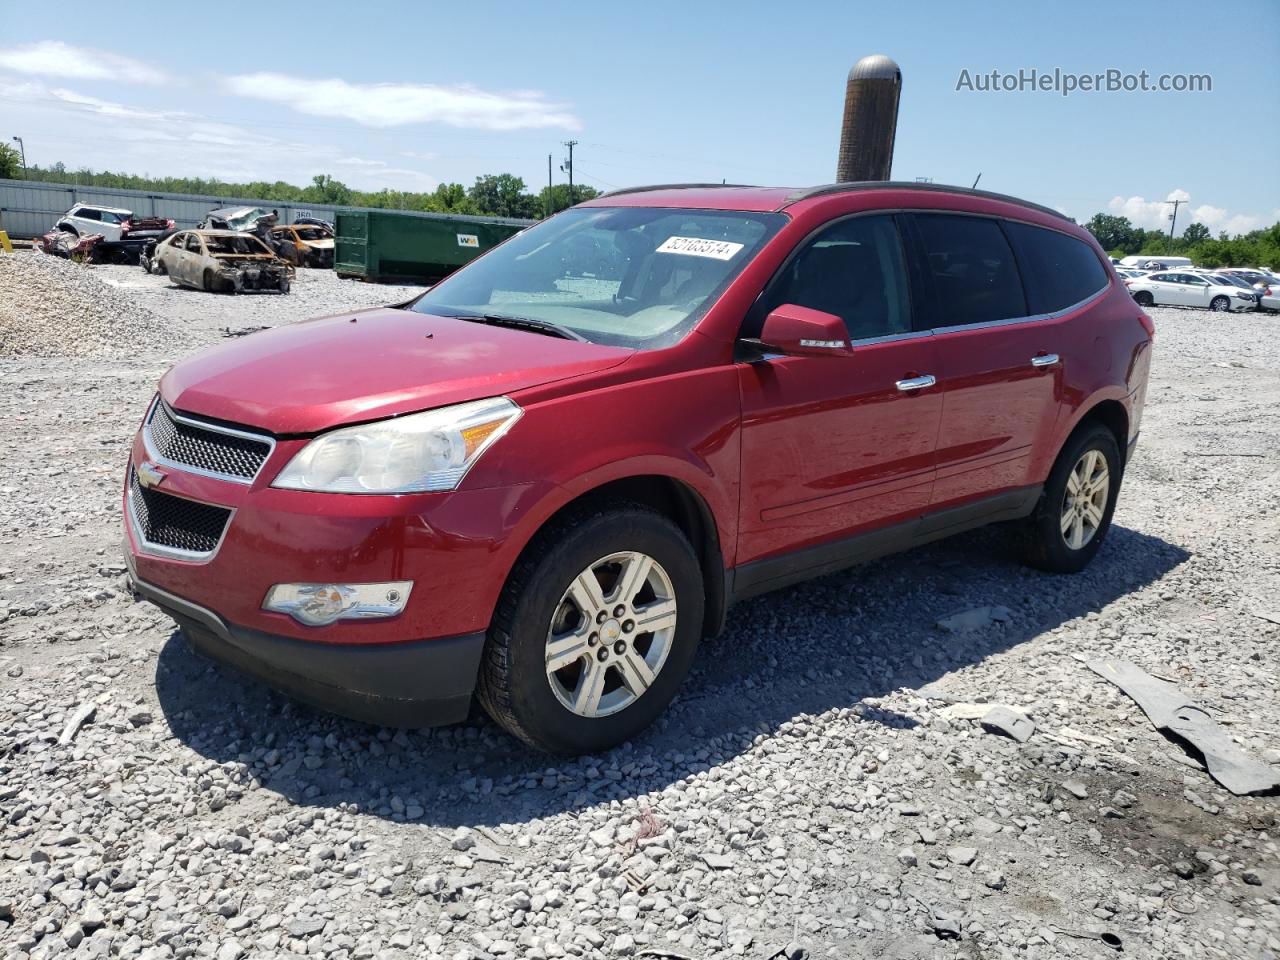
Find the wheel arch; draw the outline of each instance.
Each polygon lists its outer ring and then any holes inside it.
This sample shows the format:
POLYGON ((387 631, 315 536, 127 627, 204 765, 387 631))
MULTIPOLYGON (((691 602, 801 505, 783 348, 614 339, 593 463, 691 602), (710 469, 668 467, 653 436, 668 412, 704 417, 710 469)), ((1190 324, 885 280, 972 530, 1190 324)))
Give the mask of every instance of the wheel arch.
POLYGON ((1073 424, 1059 446, 1059 455, 1072 436, 1082 429, 1097 424, 1104 426, 1115 436, 1122 463, 1126 462, 1129 439, 1130 415, 1127 406, 1117 398, 1105 397, 1098 400, 1085 408, 1073 424))
POLYGON ((585 489, 577 490, 545 516, 524 542, 512 566, 513 570, 529 550, 568 513, 592 506, 611 503, 637 503, 652 509, 673 522, 689 540, 699 560, 706 596, 703 637, 715 637, 723 629, 729 598, 720 529, 715 516, 705 497, 689 483, 670 474, 645 472, 603 480, 585 489))

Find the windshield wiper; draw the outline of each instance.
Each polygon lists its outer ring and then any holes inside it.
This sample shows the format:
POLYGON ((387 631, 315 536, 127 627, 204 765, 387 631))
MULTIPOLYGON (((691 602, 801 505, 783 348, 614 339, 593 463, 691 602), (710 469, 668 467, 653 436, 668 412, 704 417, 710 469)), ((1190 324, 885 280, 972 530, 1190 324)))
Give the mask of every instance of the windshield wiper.
POLYGON ((548 321, 519 317, 488 314, 484 315, 469 315, 457 316, 456 319, 471 322, 514 328, 581 342, 588 342, 585 337, 566 327, 548 321))

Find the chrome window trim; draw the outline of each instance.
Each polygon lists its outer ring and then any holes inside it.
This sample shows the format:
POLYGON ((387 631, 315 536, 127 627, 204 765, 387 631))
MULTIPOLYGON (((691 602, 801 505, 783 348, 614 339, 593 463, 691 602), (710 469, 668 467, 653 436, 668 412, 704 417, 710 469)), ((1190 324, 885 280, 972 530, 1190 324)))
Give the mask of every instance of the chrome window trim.
POLYGON ((130 466, 130 482, 126 484, 127 518, 135 541, 141 553, 167 558, 199 563, 207 563, 216 556, 225 540, 236 513, 236 509, 218 504, 211 504, 162 490, 165 495, 187 500, 205 506, 217 507, 228 511, 228 517, 217 542, 211 551, 192 551, 154 543, 146 539, 135 512, 133 492, 134 468, 131 461, 130 466))
POLYGON ((929 332, 936 333, 960 330, 973 330, 999 327, 1017 324, 1032 323, 1058 319, 1090 304, 1108 292, 1110 284, 1085 299, 1056 311, 1049 313, 962 325, 935 327, 929 332))
POLYGON ((209 478, 223 480, 248 486, 254 482, 274 453, 276 442, 274 438, 266 434, 243 431, 190 418, 177 413, 157 394, 143 421, 142 438, 149 459, 155 463, 177 470, 209 478), (166 413, 173 421, 211 432, 268 444, 268 450, 261 464, 252 477, 247 478, 205 469, 172 460, 161 455, 155 447, 151 435, 151 422, 162 403, 166 413))

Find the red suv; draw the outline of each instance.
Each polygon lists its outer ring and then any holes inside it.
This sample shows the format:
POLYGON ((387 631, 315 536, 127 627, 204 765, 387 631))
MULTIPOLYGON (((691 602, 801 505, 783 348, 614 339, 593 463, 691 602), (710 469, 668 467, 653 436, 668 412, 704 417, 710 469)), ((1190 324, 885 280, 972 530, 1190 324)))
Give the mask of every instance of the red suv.
POLYGON ((1019 521, 1029 562, 1048 571, 1080 571, 1106 536, 1143 407, 1154 330, 1089 234, 1050 209, 987 192, 919 184, 859 183, 804 189, 686 186, 621 191, 572 208, 516 236, 404 306, 336 315, 278 328, 196 355, 167 371, 133 445, 123 496, 130 567, 138 591, 172 614, 196 648, 308 701, 350 717, 411 727, 464 719, 474 694, 499 724, 536 747, 565 753, 604 749, 645 728, 676 694, 702 638, 718 634, 732 601, 996 521, 1019 521))

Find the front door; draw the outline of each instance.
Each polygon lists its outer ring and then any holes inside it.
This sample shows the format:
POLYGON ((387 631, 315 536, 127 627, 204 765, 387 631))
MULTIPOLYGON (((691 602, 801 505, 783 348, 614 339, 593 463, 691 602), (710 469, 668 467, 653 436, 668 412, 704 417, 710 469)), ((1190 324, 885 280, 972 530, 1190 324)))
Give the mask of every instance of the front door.
MULTIPOLYGON (((929 503, 934 469, 934 449, 941 412, 940 392, 929 380, 937 375, 937 351, 931 334, 914 330, 901 238, 893 216, 854 216, 827 227, 795 253, 762 296, 743 330, 746 336, 756 336, 767 312, 781 304, 796 304, 843 317, 854 350, 848 355, 791 357, 774 356, 738 366, 742 405, 742 485, 737 566, 920 517, 929 503)), ((797 554, 798 566, 816 553, 797 554)))
POLYGON ((1184 302, 1188 306, 1208 307, 1212 299, 1210 284, 1205 278, 1194 274, 1179 274, 1178 279, 1183 290, 1184 302))

